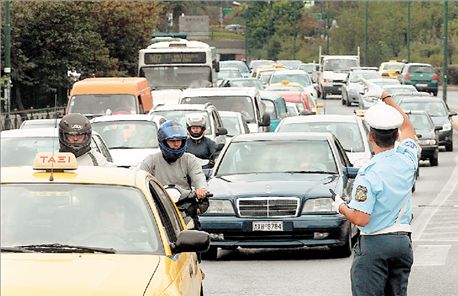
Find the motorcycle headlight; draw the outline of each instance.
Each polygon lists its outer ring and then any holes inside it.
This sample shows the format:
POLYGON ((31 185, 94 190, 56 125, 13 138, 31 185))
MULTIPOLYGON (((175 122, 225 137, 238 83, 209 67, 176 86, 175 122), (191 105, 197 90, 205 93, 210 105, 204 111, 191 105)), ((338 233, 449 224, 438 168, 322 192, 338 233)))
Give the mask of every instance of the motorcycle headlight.
POLYGON ((330 198, 317 198, 313 199, 310 199, 305 202, 302 212, 303 214, 306 213, 327 212, 332 211, 332 199, 330 198))
POLYGON ((442 130, 443 131, 447 131, 451 130, 451 124, 449 123, 445 123, 444 125, 443 123, 442 130))
POLYGON ((209 202, 209 206, 206 212, 206 213, 211 214, 234 214, 234 210, 232 204, 229 200, 214 200, 210 199, 209 202))

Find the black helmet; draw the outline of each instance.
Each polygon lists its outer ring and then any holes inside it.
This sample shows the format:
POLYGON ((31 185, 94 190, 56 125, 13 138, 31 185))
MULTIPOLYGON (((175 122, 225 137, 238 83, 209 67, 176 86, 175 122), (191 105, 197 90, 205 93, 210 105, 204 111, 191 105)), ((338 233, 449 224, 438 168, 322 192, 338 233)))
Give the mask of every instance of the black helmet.
POLYGON ((187 126, 187 130, 189 134, 191 139, 197 141, 203 138, 206 127, 206 122, 205 118, 202 114, 198 113, 193 113, 188 115, 186 124, 187 126), (191 127, 201 127, 201 131, 198 133, 194 133, 191 131, 191 127))
POLYGON ((69 152, 73 153, 77 158, 87 152, 92 148, 90 146, 92 138, 92 128, 89 120, 84 115, 77 113, 72 113, 64 116, 61 120, 59 124, 59 132, 60 152, 69 152), (67 140, 69 135, 84 135, 84 140, 80 143, 71 143, 67 140))
POLYGON ((165 159, 170 162, 174 162, 183 155, 186 149, 186 141, 187 137, 185 129, 176 121, 168 120, 159 127, 157 135, 158 135, 159 146, 165 159), (170 148, 166 142, 168 140, 181 140, 182 142, 181 146, 177 149, 170 148))

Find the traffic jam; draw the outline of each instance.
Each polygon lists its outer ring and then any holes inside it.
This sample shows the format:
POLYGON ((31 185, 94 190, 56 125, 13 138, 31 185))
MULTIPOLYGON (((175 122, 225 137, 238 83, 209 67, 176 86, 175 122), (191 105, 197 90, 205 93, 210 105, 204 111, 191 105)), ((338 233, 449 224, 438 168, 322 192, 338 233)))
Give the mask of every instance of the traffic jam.
MULTIPOLYGON (((172 34, 155 37, 149 47, 139 50, 138 77, 98 77, 79 80, 72 86, 65 114, 62 118, 25 120, 19 128, 1 131, 1 295, 203 295, 212 280, 211 264, 225 264, 225 253, 246 250, 325 249, 332 261, 355 256, 364 243, 386 229, 375 229, 372 237, 370 223, 354 213, 380 219, 375 209, 360 212, 357 206, 377 196, 359 175, 369 178, 380 153, 405 151, 410 156, 409 177, 403 183, 406 199, 414 196, 423 168, 440 166, 443 153, 453 150, 453 119, 457 114, 438 96, 438 79, 431 65, 390 60, 377 67, 361 67, 360 55, 319 55, 318 63, 308 63, 298 60, 218 60, 216 49, 203 42, 172 34), (394 134, 392 145, 385 146, 374 140, 373 129, 379 130, 382 139, 394 134), (337 102, 347 113, 332 113, 330 104, 337 102)), ((392 225, 398 223, 396 217, 413 213, 409 205, 399 213, 393 210, 392 225)), ((410 234, 409 227, 399 227, 394 233, 410 234)), ((410 221, 399 218, 401 226, 409 226, 410 221)))

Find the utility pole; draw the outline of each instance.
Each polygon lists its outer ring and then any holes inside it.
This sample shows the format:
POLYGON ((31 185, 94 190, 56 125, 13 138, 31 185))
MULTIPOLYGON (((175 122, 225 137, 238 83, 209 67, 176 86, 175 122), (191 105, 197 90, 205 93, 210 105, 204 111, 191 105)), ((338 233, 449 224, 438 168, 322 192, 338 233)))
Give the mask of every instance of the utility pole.
POLYGON ((411 30, 411 11, 412 1, 410 0, 408 0, 408 20, 407 37, 407 60, 410 64, 411 61, 410 52, 410 48, 411 30))
POLYGON ((326 4, 326 38, 326 54, 329 55, 330 53, 330 40, 329 31, 329 5, 327 1, 326 4))
POLYGON ((447 82, 448 78, 447 76, 448 56, 448 0, 444 0, 444 46, 443 50, 444 54, 443 61, 443 75, 442 79, 443 87, 442 92, 443 90, 443 101, 447 103, 447 82))
POLYGON ((365 26, 364 45, 364 65, 367 66, 368 66, 368 0, 366 0, 365 3, 365 22, 364 20, 365 26))
POLYGON ((11 93, 10 95, 11 87, 11 35, 10 12, 10 4, 11 0, 5 0, 5 23, 4 27, 5 45, 4 44, 5 52, 5 64, 4 73, 6 74, 7 82, 5 92, 6 106, 6 113, 9 113, 11 108, 11 93))

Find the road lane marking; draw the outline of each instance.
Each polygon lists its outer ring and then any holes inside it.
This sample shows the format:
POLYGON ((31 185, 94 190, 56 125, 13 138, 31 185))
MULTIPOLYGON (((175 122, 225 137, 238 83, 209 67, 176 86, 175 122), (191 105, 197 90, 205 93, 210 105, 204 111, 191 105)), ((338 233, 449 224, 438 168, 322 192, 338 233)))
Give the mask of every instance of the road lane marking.
POLYGON ((447 256, 450 249, 452 245, 418 245, 414 251, 414 266, 438 266, 445 265, 447 256))
MULTIPOLYGON (((412 234, 412 241, 419 241, 431 219, 452 194, 457 186, 458 184, 458 165, 456 165, 454 169, 447 182, 440 192, 436 195, 435 199, 429 205, 435 205, 435 207, 425 208, 419 216, 415 217, 412 226, 413 229, 412 234)), ((458 161, 458 155, 453 159, 456 164, 458 161)))

